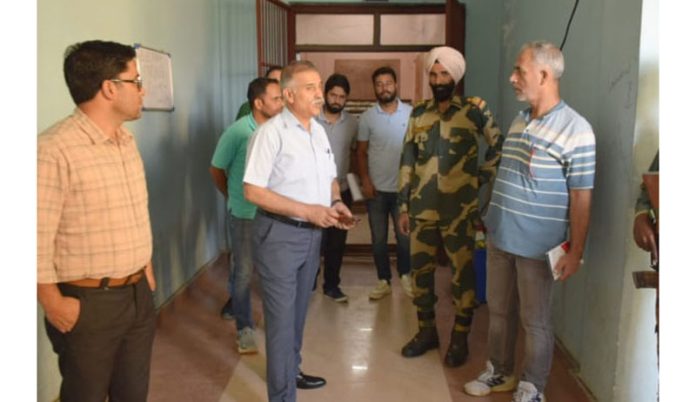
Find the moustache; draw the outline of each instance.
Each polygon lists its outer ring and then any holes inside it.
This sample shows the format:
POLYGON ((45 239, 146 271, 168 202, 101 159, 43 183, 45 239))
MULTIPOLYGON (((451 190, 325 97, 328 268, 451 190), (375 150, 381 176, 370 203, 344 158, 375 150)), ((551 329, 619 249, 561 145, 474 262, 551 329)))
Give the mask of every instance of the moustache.
POLYGON ((344 108, 345 105, 343 105, 336 103, 327 103, 326 105, 326 109, 331 113, 337 113, 341 112, 344 108))

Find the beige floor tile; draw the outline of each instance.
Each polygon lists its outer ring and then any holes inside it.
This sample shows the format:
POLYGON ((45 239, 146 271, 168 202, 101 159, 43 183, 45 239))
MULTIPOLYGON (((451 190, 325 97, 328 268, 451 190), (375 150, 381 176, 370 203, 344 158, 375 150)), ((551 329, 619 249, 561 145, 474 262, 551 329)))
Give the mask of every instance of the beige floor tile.
MULTIPOLYGON (((307 374, 324 376, 328 382, 327 386, 316 390, 298 390, 298 402, 432 402, 510 402, 511 392, 479 398, 467 396, 462 392, 462 383, 478 375, 486 359, 487 310, 485 304, 476 310, 470 341, 470 357, 468 362, 459 368, 446 368, 441 362, 447 347, 454 313, 448 293, 449 272, 445 267, 436 270, 437 290, 440 300, 437 306, 437 325, 440 336, 440 348, 417 358, 405 359, 400 354, 400 349, 417 331, 415 308, 403 293, 397 280, 393 281, 392 294, 378 301, 368 301, 368 294, 376 282, 376 274, 370 257, 346 257, 342 271, 342 288, 349 297, 348 304, 338 304, 317 291, 311 298, 305 332, 302 368, 307 374)), ((252 294, 253 316, 257 324, 256 338, 260 354, 240 356, 236 350, 234 322, 222 320, 218 314, 226 299, 227 266, 224 256, 214 265, 204 269, 191 283, 160 310, 153 354, 149 402, 156 402, 259 402, 266 401, 265 354, 262 313, 257 280, 253 281, 252 294)), ((569 362, 557 350, 546 394, 551 402, 589 402, 588 398, 571 372, 569 362)), ((521 357, 523 336, 519 337, 517 354, 521 357)))

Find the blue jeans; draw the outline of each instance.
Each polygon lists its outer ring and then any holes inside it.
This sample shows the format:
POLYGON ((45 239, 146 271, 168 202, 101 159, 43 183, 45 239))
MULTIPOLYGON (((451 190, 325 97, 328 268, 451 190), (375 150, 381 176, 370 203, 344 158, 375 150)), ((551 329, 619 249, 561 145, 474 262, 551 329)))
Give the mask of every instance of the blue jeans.
POLYGON ((254 327, 251 315, 250 284, 252 274, 253 264, 252 231, 253 220, 239 218, 229 215, 230 235, 230 239, 232 255, 230 259, 228 290, 232 299, 232 313, 235 318, 237 329, 240 330, 246 327, 254 327))
POLYGON ((397 202, 397 193, 376 191, 375 198, 366 200, 372 241, 372 247, 374 262, 377 268, 378 279, 389 282, 391 279, 391 274, 388 250, 388 239, 389 217, 391 215, 394 230, 396 235, 397 257, 397 270, 400 276, 410 273, 410 263, 409 240, 408 236, 402 234, 398 229, 399 208, 397 202))

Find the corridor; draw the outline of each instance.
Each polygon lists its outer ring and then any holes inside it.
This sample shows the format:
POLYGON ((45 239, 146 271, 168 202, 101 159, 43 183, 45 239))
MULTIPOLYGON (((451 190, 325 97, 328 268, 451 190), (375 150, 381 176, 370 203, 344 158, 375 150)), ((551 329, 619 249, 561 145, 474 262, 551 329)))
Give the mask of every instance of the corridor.
MULTIPOLYGON (((311 298, 305 333, 302 370, 309 374, 320 375, 327 379, 327 386, 316 390, 298 390, 298 400, 304 402, 345 402, 352 401, 409 402, 450 401, 507 402, 511 400, 511 392, 476 398, 466 395, 462 390, 463 383, 477 375, 484 365, 488 314, 485 304, 476 309, 472 335, 469 340, 470 354, 468 362, 459 368, 448 368, 441 363, 448 344, 453 317, 453 310, 448 290, 449 271, 442 266, 436 272, 438 293, 437 322, 441 345, 439 352, 431 351, 422 357, 407 359, 400 356, 400 348, 415 333, 417 326, 414 306, 401 290, 398 281, 393 281, 392 294, 379 301, 368 301, 368 294, 377 279, 370 256, 346 257, 342 271, 342 288, 349 297, 349 304, 338 304, 317 291, 311 298)), ((221 320, 219 312, 226 299, 227 256, 223 255, 214 264, 203 268, 191 282, 160 309, 153 353, 149 401, 155 402, 187 401, 204 402, 266 402, 262 307, 260 298, 258 278, 254 278, 252 289, 253 316, 257 326, 256 338, 260 354, 240 356, 236 350, 234 321, 221 320)), ((547 400, 553 402, 582 402, 591 401, 571 372, 571 365, 557 346, 546 394, 547 400)), ((517 354, 521 357, 522 335, 518 341, 517 354)))

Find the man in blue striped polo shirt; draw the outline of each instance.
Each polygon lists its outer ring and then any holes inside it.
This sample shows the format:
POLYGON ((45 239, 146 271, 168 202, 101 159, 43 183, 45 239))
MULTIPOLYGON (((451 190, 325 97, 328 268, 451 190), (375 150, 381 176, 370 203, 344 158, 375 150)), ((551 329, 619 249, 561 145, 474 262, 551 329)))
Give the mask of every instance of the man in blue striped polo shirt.
POLYGON ((589 223, 591 195, 595 170, 595 138, 590 124, 559 97, 559 81, 564 69, 563 55, 556 46, 548 42, 530 42, 522 47, 510 78, 518 100, 526 102, 531 106, 520 113, 513 121, 503 146, 503 153, 488 212, 484 219, 488 229, 488 300, 490 315, 488 340, 489 360, 478 378, 466 384, 464 388, 468 394, 482 396, 494 392, 510 391, 517 388, 513 400, 521 402, 543 402, 545 388, 552 361, 554 342, 551 320, 551 289, 554 279, 544 254, 566 240, 570 243, 567 254, 560 258, 553 268, 564 281, 579 270, 589 223), (525 357, 519 384, 513 374, 518 312, 526 334, 525 357))

